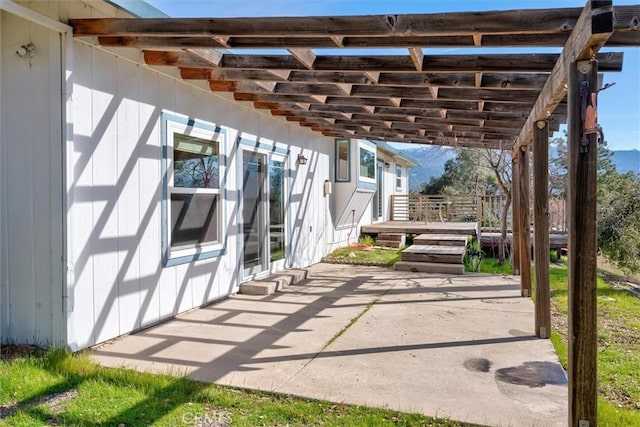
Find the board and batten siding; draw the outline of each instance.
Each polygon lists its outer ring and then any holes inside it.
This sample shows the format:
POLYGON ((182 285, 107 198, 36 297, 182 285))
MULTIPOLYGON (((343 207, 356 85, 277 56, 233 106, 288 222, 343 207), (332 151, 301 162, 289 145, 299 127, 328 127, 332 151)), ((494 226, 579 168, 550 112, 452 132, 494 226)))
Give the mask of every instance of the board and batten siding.
POLYGON ((60 37, 57 33, 0 10, 0 91, 0 224, 0 261, 1 265, 0 290, 0 341, 5 342, 30 342, 42 345, 64 343, 64 321, 62 309, 63 272, 61 260, 63 255, 63 189, 62 178, 60 37), (19 46, 32 42, 36 47, 36 54, 31 58, 21 58, 15 53, 19 46))
POLYGON ((74 42, 73 81, 74 160, 67 172, 74 175, 73 201, 68 218, 74 255, 73 307, 68 316, 69 345, 74 349, 83 348, 152 324, 183 311, 211 302, 237 291, 238 281, 238 187, 236 168, 242 167, 241 154, 236 148, 236 137, 255 138, 288 151, 289 216, 288 259, 290 266, 303 267, 319 261, 327 252, 333 226, 323 194, 323 181, 329 178, 333 140, 256 111, 247 106, 208 92, 83 43, 74 42), (161 120, 163 111, 185 116, 221 127, 225 130, 228 168, 224 219, 227 242, 225 255, 214 258, 167 267, 162 266, 161 252, 162 150, 161 120), (308 159, 307 165, 297 165, 296 158, 301 151, 308 159))

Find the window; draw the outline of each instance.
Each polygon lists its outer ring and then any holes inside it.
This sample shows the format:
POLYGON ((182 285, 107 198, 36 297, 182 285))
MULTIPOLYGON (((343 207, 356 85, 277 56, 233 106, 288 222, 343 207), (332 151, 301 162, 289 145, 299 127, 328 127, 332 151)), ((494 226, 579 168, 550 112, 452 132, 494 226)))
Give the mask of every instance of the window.
POLYGON ((375 183, 375 175, 376 155, 374 151, 363 146, 359 146, 359 176, 361 181, 371 182, 375 183))
POLYGON ((335 181, 337 182, 350 180, 350 143, 349 139, 336 139, 336 166, 335 181))
POLYGON ((166 117, 164 122, 165 166, 166 197, 163 212, 163 219, 165 226, 163 230, 164 258, 166 264, 180 263, 216 256, 222 254, 222 199, 220 179, 223 165, 221 152, 222 138, 220 131, 213 126, 176 117, 166 117))
POLYGON ((402 168, 400 165, 396 165, 396 190, 398 191, 402 191, 403 189, 403 175, 402 168))

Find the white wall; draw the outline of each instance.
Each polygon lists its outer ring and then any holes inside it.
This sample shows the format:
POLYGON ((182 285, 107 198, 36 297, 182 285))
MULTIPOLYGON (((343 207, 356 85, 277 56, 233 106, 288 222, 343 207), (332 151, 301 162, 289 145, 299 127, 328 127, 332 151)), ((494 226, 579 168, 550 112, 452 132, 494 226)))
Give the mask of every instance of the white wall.
POLYGON ((52 342, 59 343, 63 340, 62 297, 62 179, 60 39, 58 34, 6 12, 0 12, 1 49, 0 146, 1 222, 2 260, 0 324, 2 341, 46 343, 52 342), (36 46, 36 54, 32 59, 18 57, 15 52, 20 46, 31 42, 36 46))
MULTIPOLYGON (((346 241, 349 230, 334 230, 330 199, 323 194, 324 180, 332 181, 334 140, 253 109, 251 104, 236 103, 229 95, 218 95, 179 80, 174 69, 152 69, 131 61, 142 61, 139 52, 129 49, 114 54, 80 41, 72 42, 72 68, 65 70, 73 88, 68 107, 70 122, 63 125, 70 131, 66 170, 62 168, 60 40, 57 34, 3 12, 1 32, 2 54, 0 121, 1 245, 2 275, 0 301, 2 340, 49 342, 83 348, 154 323, 188 309, 219 299, 237 290, 239 273, 236 169, 242 165, 237 151, 229 149, 226 212, 227 251, 225 256, 164 268, 161 259, 161 233, 162 227, 161 114, 165 110, 226 128, 227 146, 232 148, 239 134, 249 134, 289 150, 289 217, 287 245, 289 265, 302 268, 317 262, 332 249, 346 241), (31 40, 39 49, 31 64, 15 55, 16 47, 31 40), (63 274, 67 279, 68 304, 62 304, 63 274), (301 151, 308 159, 307 165, 298 165, 295 160, 301 151), (68 186, 68 207, 63 207, 63 182, 68 186), (69 273, 63 271, 61 260, 67 258, 69 273), (67 228, 66 248, 62 236, 64 223, 67 228)), ((79 2, 42 2, 30 4, 52 18, 103 16, 110 14, 109 6, 96 10, 79 2)), ((369 208, 350 237, 355 241, 360 225, 371 221, 369 208)))
POLYGON ((73 174, 75 183, 70 221, 72 228, 75 278, 73 286, 74 307, 69 316, 69 342, 73 348, 81 348, 114 337, 235 292, 238 284, 237 223, 236 167, 241 167, 237 152, 228 152, 228 179, 226 211, 228 242, 226 256, 170 267, 162 267, 160 238, 161 232, 161 112, 168 111, 217 125, 227 129, 228 146, 233 147, 239 131, 273 141, 290 150, 290 208, 292 233, 288 239, 291 265, 302 268, 318 261, 326 254, 329 235, 325 224, 331 220, 324 206, 322 186, 330 171, 329 154, 333 148, 332 140, 235 102, 191 86, 77 41, 74 45, 73 91, 75 160, 67 172, 73 174), (308 160, 307 165, 297 165, 295 159, 302 148, 308 160))

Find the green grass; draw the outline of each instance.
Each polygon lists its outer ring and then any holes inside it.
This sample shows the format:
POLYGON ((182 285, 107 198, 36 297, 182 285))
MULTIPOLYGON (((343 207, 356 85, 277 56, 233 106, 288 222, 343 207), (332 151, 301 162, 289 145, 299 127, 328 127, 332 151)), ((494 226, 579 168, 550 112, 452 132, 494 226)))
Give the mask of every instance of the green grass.
MULTIPOLYGON (((613 289, 601 278, 597 279, 598 317, 598 369, 599 399, 598 404, 599 424, 609 426, 621 426, 640 425, 640 299, 624 290, 613 289)), ((567 268, 563 265, 551 265, 550 270, 550 283, 552 303, 554 315, 566 318, 568 309, 567 268)), ((552 331, 551 340, 564 367, 567 367, 568 348, 566 334, 566 330, 552 331)))
POLYGON ((357 264, 363 264, 389 266, 400 260, 401 252, 405 247, 399 249, 373 248, 369 247, 365 249, 360 249, 359 246, 352 246, 337 249, 322 260, 326 262, 333 262, 357 264))
POLYGON ((46 424, 83 426, 107 425, 146 426, 213 425, 252 426, 291 426, 312 425, 337 426, 471 426, 461 423, 394 411, 303 399, 279 394, 252 391, 195 382, 182 378, 141 373, 123 369, 104 368, 96 365, 83 354, 73 355, 53 350, 41 357, 25 356, 11 362, 0 361, 0 405, 24 404, 35 398, 49 394, 72 390, 77 392, 76 396, 53 406, 43 403, 24 407, 12 416, 0 420, 0 425, 39 426, 46 424))
POLYGON ((512 269, 508 259, 500 266, 497 258, 483 258, 480 263, 480 272, 491 274, 500 275, 512 275, 512 269))

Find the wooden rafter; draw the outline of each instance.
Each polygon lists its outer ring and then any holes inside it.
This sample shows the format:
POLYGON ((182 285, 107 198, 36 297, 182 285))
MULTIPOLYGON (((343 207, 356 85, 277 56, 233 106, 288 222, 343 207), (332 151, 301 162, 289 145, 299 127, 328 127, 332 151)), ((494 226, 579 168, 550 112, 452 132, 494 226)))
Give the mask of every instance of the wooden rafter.
MULTIPOLYGON (((235 39, 252 38, 256 40, 281 37, 285 40, 276 40, 278 46, 288 46, 286 40, 299 38, 326 40, 330 45, 314 45, 305 47, 335 47, 338 39, 344 47, 350 47, 350 37, 359 37, 367 40, 394 37, 393 46, 402 45, 397 39, 439 37, 441 43, 447 43, 447 38, 468 38, 467 45, 479 44, 485 47, 488 36, 537 36, 537 42, 528 41, 527 45, 541 45, 544 35, 566 35, 572 31, 581 13, 582 8, 566 8, 562 9, 540 9, 476 12, 394 15, 311 17, 284 18, 280 17, 242 18, 163 18, 141 19, 113 18, 69 20, 76 36, 141 37, 176 37, 207 38, 219 43, 214 37, 228 37, 223 42, 230 47, 236 47, 235 39)), ((633 25, 629 18, 635 11, 632 6, 615 7, 614 29, 621 32, 629 31, 633 25)), ((259 48, 274 47, 255 44, 247 47, 259 48)), ((430 45, 421 42, 418 46, 430 45)))
MULTIPOLYGON (((505 149, 517 138, 545 86, 549 84, 560 55, 546 54, 424 55, 424 47, 547 46, 564 46, 579 21, 582 8, 397 15, 275 18, 81 19, 71 21, 75 36, 97 36, 98 43, 109 48, 138 47, 147 65, 178 67, 183 80, 206 80, 211 90, 231 92, 235 100, 252 102, 255 108, 268 109, 275 116, 325 134, 378 139, 478 147, 493 145, 505 149), (406 55, 367 54, 363 49, 381 47, 405 48, 406 55), (262 49, 279 48, 287 51, 288 55, 243 53, 242 49, 262 49), (358 49, 345 55, 327 55, 316 52, 313 48, 358 49)), ((640 32, 636 31, 640 6, 615 7, 614 31, 608 41, 612 45, 640 45, 640 32)), ((545 110, 551 129, 557 129, 567 116, 566 105, 561 97, 545 110)), ((620 71, 622 66, 622 55, 617 53, 598 55, 600 71, 620 71)))

